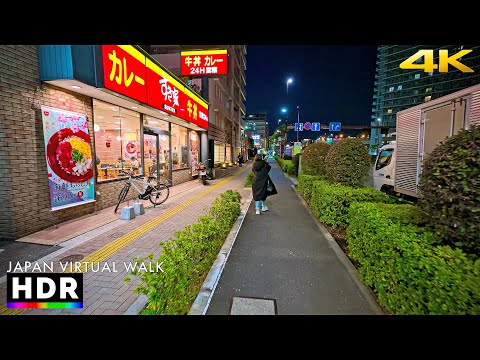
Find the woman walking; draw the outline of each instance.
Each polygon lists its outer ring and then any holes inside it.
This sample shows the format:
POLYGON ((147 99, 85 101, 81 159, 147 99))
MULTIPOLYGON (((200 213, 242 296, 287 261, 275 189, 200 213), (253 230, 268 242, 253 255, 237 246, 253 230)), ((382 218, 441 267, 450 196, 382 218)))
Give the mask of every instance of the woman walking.
POLYGON ((252 191, 255 202, 256 214, 260 216, 260 211, 264 212, 269 210, 266 204, 266 198, 271 195, 277 194, 276 189, 268 174, 271 168, 269 164, 263 160, 261 154, 256 154, 252 168, 255 175, 254 180, 252 184, 252 191))

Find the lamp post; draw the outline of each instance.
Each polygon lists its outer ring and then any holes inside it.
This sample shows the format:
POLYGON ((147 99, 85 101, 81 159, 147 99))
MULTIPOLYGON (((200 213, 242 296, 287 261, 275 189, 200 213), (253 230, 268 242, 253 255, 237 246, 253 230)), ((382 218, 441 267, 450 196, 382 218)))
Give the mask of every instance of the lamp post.
POLYGON ((291 79, 290 77, 288 80, 287 78, 286 85, 286 90, 288 96, 288 91, 289 83, 290 85, 293 81, 292 77, 291 79))

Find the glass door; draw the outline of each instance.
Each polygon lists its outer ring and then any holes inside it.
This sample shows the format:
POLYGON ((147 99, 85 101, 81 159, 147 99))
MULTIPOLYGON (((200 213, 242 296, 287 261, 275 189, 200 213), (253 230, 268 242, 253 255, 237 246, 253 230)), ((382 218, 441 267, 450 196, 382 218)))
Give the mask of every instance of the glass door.
POLYGON ((171 184, 171 172, 170 149, 169 145, 170 141, 170 133, 167 131, 155 129, 151 129, 145 126, 144 127, 144 160, 145 172, 147 176, 157 176, 158 173, 160 177, 159 178, 171 184))

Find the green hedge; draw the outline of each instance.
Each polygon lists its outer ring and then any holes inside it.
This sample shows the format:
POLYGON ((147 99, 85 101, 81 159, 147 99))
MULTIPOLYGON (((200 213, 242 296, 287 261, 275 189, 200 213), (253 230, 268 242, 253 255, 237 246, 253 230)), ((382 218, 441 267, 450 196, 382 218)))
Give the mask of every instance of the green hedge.
POLYGON ((246 179, 244 186, 245 187, 252 187, 252 184, 254 180, 255 176, 254 172, 252 171, 250 171, 247 176, 246 179))
POLYGON ((379 302, 389 311, 394 314, 480 314, 480 258, 465 254, 461 250, 439 245, 440 239, 423 226, 427 220, 424 214, 415 206, 372 203, 354 203, 350 208, 349 216, 350 220, 347 230, 347 239, 350 256, 360 264, 359 271, 362 281, 377 293, 379 302))
MULTIPOLYGON (((236 191, 228 190, 214 200, 213 204, 209 211, 209 215, 199 217, 198 223, 188 225, 182 230, 176 231, 170 241, 162 243, 162 252, 155 261, 153 253, 144 258, 134 258, 133 261, 144 262, 162 263, 161 267, 165 272, 143 272, 133 271, 130 275, 139 275, 142 283, 133 291, 138 294, 148 295, 148 302, 144 313, 152 314, 187 314, 201 287, 201 286, 234 222, 240 214, 240 194, 236 191)), ((124 281, 129 281, 128 276, 124 281)))
POLYGON ((310 203, 312 191, 313 191, 313 184, 315 180, 319 180, 324 178, 320 176, 311 175, 303 174, 303 173, 298 176, 298 183, 297 188, 298 192, 302 195, 307 202, 308 203, 310 203))
POLYGON ((291 175, 295 175, 296 173, 296 169, 293 160, 286 160, 276 156, 275 158, 277 162, 280 166, 282 170, 283 171, 288 174, 291 175))
POLYGON ((350 204, 357 202, 374 202, 391 203, 392 201, 389 196, 382 192, 370 187, 358 188, 354 188, 337 184, 332 184, 325 180, 314 180, 311 189, 307 189, 310 193, 310 206, 314 214, 324 223, 336 228, 346 229, 348 222, 348 215, 350 204))

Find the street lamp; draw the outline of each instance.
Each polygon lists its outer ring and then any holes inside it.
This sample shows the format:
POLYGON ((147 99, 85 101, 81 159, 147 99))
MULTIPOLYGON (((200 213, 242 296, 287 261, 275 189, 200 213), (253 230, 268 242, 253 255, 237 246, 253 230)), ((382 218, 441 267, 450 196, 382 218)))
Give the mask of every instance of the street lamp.
POLYGON ((278 124, 280 124, 281 120, 280 118, 278 121, 278 124))
POLYGON ((287 109, 286 108, 282 108, 281 111, 282 113, 286 113, 287 111, 287 109))
POLYGON ((293 81, 293 79, 291 78, 289 78, 286 83, 287 87, 286 86, 287 94, 288 96, 288 91, 289 83, 290 85, 293 81))

